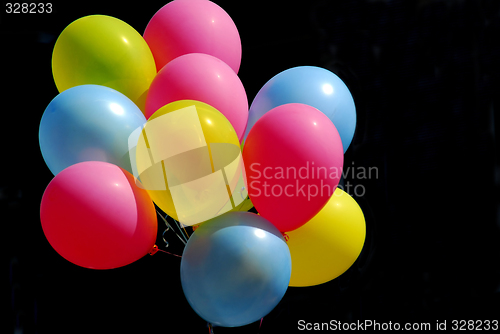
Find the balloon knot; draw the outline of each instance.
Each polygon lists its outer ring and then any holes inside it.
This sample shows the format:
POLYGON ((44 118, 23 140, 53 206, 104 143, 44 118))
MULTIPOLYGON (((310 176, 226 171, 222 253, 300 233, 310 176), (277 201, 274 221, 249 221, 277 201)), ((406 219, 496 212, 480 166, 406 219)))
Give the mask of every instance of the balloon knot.
POLYGON ((151 250, 149 251, 149 255, 153 255, 157 253, 159 249, 157 245, 155 244, 151 250))
POLYGON ((283 237, 284 237, 285 241, 288 242, 289 238, 289 237, 285 232, 281 232, 283 237))

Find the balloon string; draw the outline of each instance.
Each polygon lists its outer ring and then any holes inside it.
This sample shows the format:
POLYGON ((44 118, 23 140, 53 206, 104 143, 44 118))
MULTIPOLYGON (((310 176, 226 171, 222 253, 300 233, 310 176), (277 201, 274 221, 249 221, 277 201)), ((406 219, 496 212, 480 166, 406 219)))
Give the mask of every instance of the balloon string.
POLYGON ((261 318, 259 326, 258 333, 260 332, 263 320, 263 318, 261 318))
POLYGON ((182 226, 182 228, 187 238, 188 240, 190 236, 189 235, 184 226, 182 226))
POLYGON ((172 227, 164 217, 157 211, 157 213, 162 219, 168 228, 172 229, 174 232, 184 245, 186 244, 187 240, 186 241, 183 235, 183 237, 179 236, 179 235, 176 231, 176 230, 172 228, 172 227))
MULTIPOLYGON (((187 243, 188 240, 187 239, 183 232, 183 228, 181 228, 180 224, 177 220, 172 217, 171 217, 175 224, 178 230, 180 231, 180 236, 181 234, 183 238, 186 243, 187 243)), ((166 215, 165 215, 165 220, 170 216, 166 215)), ((187 232, 184 230, 186 233, 187 236, 187 232)))
POLYGON ((208 323, 207 324, 209 330, 209 334, 214 334, 213 329, 213 328, 212 324, 208 323))
POLYGON ((190 236, 186 230, 184 229, 185 232, 188 237, 188 240, 190 236))
POLYGON ((158 250, 158 251, 171 255, 181 258, 183 256, 175 254, 159 249, 158 250))
POLYGON ((176 220, 172 218, 174 221, 176 225, 179 230, 185 241, 186 242, 188 241, 189 235, 188 235, 186 230, 185 230, 183 226, 181 229, 180 223, 176 220), (183 229, 184 231, 187 236, 186 238, 185 234, 184 236, 183 229))
POLYGON ((157 253, 158 251, 181 258, 182 256, 175 254, 159 249, 157 245, 154 245, 152 249, 150 250, 149 255, 153 255, 157 253))

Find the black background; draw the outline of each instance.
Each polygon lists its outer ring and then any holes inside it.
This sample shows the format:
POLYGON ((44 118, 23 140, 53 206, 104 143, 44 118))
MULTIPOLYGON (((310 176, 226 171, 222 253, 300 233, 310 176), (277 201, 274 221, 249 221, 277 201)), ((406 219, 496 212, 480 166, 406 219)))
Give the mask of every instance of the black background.
MULTIPOLYGON (((500 2, 480 0, 360 1, 216 1, 233 19, 240 33, 243 51, 240 75, 250 103, 262 85, 279 72, 294 66, 309 65, 324 67, 340 76, 352 92, 357 108, 357 127, 353 142, 345 155, 345 166, 378 168, 378 178, 345 180, 366 190, 362 197, 354 195, 366 215, 367 237, 363 252, 354 265, 340 277, 319 287, 289 288, 283 300, 263 321, 238 328, 215 328, 214 333, 258 333, 295 332, 300 319, 310 322, 373 320, 399 322, 429 322, 459 320, 498 320, 500 312, 500 176, 498 136, 499 119, 500 2)), ((4 333, 104 333, 205 332, 206 324, 189 306, 182 292, 179 275, 180 258, 160 253, 119 269, 97 271, 81 268, 66 261, 53 250, 44 237, 39 218, 39 206, 44 189, 53 176, 45 165, 38 146, 38 126, 45 107, 58 93, 52 78, 50 60, 56 38, 69 23, 85 15, 102 13, 124 20, 142 34, 149 20, 167 1, 120 1, 112 5, 105 1, 54 3, 52 14, 6 14, 2 3, 0 29, 2 66, 0 203, 2 258, 1 286, 4 333)), ((170 251, 181 254, 183 245, 170 233, 170 251)), ((162 245, 160 223, 158 245, 162 245)))

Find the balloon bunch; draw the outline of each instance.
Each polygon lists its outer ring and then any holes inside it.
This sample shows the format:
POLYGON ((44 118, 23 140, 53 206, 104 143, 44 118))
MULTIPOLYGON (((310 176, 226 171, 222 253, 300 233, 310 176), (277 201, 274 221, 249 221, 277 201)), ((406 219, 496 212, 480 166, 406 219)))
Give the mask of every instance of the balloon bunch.
POLYGON ((354 199, 337 187, 342 173, 343 155, 353 137, 356 120, 354 102, 346 85, 334 74, 322 68, 307 66, 292 68, 276 75, 262 87, 249 109, 245 90, 237 74, 241 60, 241 41, 234 22, 222 8, 207 0, 175 0, 165 5, 152 17, 142 36, 125 22, 109 16, 93 15, 80 18, 66 27, 55 43, 52 59, 53 77, 60 93, 48 104, 40 122, 39 139, 42 156, 54 176, 43 194, 40 213, 43 230, 51 246, 68 261, 85 268, 109 269, 127 265, 156 250, 157 222, 155 205, 182 226, 194 226, 182 255, 180 270, 182 289, 190 305, 207 322, 220 326, 241 326, 261 319, 279 303, 289 286, 311 286, 332 280, 350 267, 359 254, 364 243, 365 229, 363 214, 354 199), (247 212, 254 205, 259 215, 247 212))

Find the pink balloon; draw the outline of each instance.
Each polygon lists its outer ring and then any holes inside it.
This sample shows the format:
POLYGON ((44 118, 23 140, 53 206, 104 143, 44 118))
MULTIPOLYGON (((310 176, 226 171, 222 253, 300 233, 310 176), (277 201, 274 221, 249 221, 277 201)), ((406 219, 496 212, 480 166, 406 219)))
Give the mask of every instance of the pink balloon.
POLYGON ((118 166, 106 162, 88 161, 71 165, 56 175, 47 187, 42 197, 40 214, 43 231, 50 244, 59 254, 72 263, 83 267, 95 269, 108 269, 120 267, 134 262, 147 254, 154 246, 157 233, 156 210, 146 190, 137 186, 133 175, 118 166))
POLYGON ((152 51, 158 71, 167 63, 179 56, 190 53, 204 53, 212 55, 227 63, 237 74, 240 66, 242 51, 239 33, 231 17, 219 6, 211 1, 203 0, 177 0, 168 3, 159 10, 152 18, 145 29, 144 38, 152 51))
POLYGON ((146 99, 145 115, 148 119, 156 110, 169 103, 179 100, 196 100, 209 104, 223 114, 233 126, 241 142, 248 120, 248 101, 244 87, 236 73, 224 62, 210 55, 198 53, 194 53, 181 56, 173 60, 163 67, 153 80, 146 99))
POLYGON ((250 198, 258 212, 272 223, 282 232, 290 231, 298 228, 314 217, 328 201, 338 185, 342 173, 343 161, 343 148, 339 133, 328 117, 316 108, 303 104, 293 103, 279 106, 264 114, 255 124, 249 133, 245 142, 243 153, 250 198))

